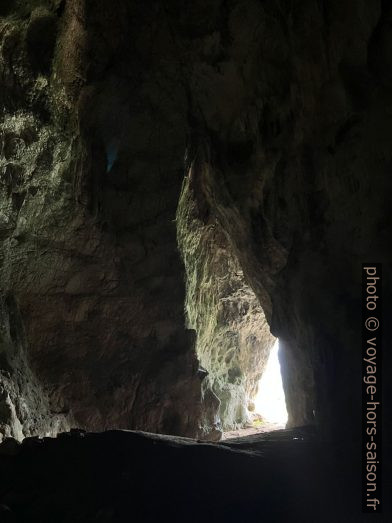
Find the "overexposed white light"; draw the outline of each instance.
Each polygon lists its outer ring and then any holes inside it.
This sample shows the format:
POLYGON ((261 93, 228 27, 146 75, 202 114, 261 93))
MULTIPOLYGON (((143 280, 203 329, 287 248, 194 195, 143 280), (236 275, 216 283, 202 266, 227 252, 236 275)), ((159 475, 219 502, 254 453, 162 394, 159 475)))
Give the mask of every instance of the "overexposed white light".
POLYGON ((280 365, 278 358, 278 339, 271 350, 265 371, 260 381, 257 395, 254 401, 255 405, 255 411, 261 415, 265 420, 274 423, 285 424, 288 418, 281 376, 280 365))

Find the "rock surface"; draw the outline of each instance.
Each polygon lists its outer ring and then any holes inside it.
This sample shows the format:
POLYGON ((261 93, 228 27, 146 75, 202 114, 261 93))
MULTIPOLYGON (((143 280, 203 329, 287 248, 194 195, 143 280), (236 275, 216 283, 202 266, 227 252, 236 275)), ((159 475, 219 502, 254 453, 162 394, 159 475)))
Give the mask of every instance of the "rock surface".
MULTIPOLYGON (((154 44, 159 54, 146 68, 146 54, 151 52, 145 25, 154 11, 153 4, 145 12, 137 6, 111 13, 111 24, 105 2, 96 2, 93 9, 72 1, 65 3, 47 2, 13 3, 0 21, 2 115, 0 125, 2 178, 0 207, 1 251, 1 290, 17 304, 27 341, 27 362, 50 397, 51 412, 66 412, 76 426, 93 429, 123 427, 194 436, 198 431, 201 391, 193 332, 186 330, 183 309, 185 297, 184 272, 176 238, 175 214, 182 181, 182 166, 185 137, 184 91, 177 71, 168 67, 163 55, 171 56, 173 45, 163 52, 162 41, 171 39, 167 26, 154 44), (160 84, 177 85, 177 92, 161 89, 160 84), (142 40, 124 38, 127 33, 138 35, 142 40), (111 64, 111 73, 101 74, 111 64), (156 124, 156 109, 162 112, 156 124), (117 24, 126 11, 122 26, 117 24)), ((14 386, 3 380, 5 395, 14 386)), ((37 425, 36 434, 45 434, 37 425)))
POLYGON ((0 359, 1 363, 0 374, 0 443, 5 438, 14 438, 18 440, 37 434, 48 436, 56 435, 60 431, 69 430, 73 420, 67 413, 57 411, 51 407, 49 393, 44 388, 32 371, 27 359, 27 349, 23 326, 17 306, 10 296, 0 303, 0 359))
MULTIPOLYGON (((219 403, 211 393, 214 385, 224 391, 229 368, 211 365, 209 381, 199 367, 195 334, 185 326, 186 270, 178 247, 176 213, 184 177, 191 173, 201 222, 216 224, 218 246, 222 238, 243 275, 234 288, 251 289, 267 320, 274 335, 283 342, 282 363, 290 426, 314 422, 326 433, 347 432, 347 440, 360 440, 360 314, 361 262, 371 259, 384 264, 384 296, 392 295, 390 250, 391 220, 389 197, 391 190, 391 7, 388 2, 357 0, 294 3, 275 0, 197 1, 184 5, 180 0, 117 2, 115 7, 103 0, 33 0, 25 2, 3 1, 0 12, 1 187, 0 212, 1 295, 16 305, 26 339, 23 363, 12 363, 9 377, 2 372, 4 433, 20 434, 19 422, 42 434, 46 422, 35 423, 34 414, 19 416, 14 396, 23 395, 29 381, 34 382, 31 405, 37 404, 37 420, 61 413, 81 427, 97 430, 119 427, 195 436, 217 430, 219 403), (42 406, 34 399, 42 389, 42 406)), ((390 407, 386 405, 385 436, 391 437, 390 407)), ((387 375, 392 368, 390 353, 383 360, 387 375)), ((200 334, 200 355, 210 350, 200 334)), ((201 233, 201 244, 212 233, 208 226, 201 233)), ((193 322, 205 322, 195 306, 193 322)), ((385 383, 385 397, 392 397, 391 383, 385 383)))
MULTIPOLYGON (((227 15, 227 37, 223 59, 216 69, 201 58, 193 67, 211 87, 208 97, 194 78, 194 95, 200 109, 199 125, 203 129, 195 140, 193 162, 200 193, 204 195, 204 208, 213 212, 234 247, 245 277, 257 295, 271 325, 272 331, 284 344, 284 383, 289 413, 289 426, 315 420, 327 430, 347 430, 354 438, 360 438, 361 315, 361 262, 371 259, 384 264, 384 290, 389 294, 391 287, 391 261, 388 246, 391 229, 391 214, 389 209, 392 121, 388 112, 392 102, 390 86, 390 64, 387 58, 387 31, 392 9, 387 3, 335 2, 291 4, 272 2, 239 2, 227 15)), ((391 397, 389 385, 385 397, 391 397)), ((385 364, 391 369, 388 355, 385 364)))
POLYGON ((223 431, 227 431, 241 426, 249 420, 248 408, 254 398, 272 346, 275 340, 272 335, 259 302, 254 293, 245 280, 237 259, 233 254, 231 246, 218 221, 210 218, 202 221, 192 185, 192 171, 184 183, 177 213, 177 225, 179 245, 183 255, 187 276, 187 288, 186 307, 189 327, 194 329, 197 334, 196 351, 202 367, 209 373, 203 382, 203 393, 207 403, 209 394, 213 393, 220 400, 219 415, 223 431))
MULTIPOLYGON (((305 428, 225 441, 224 445, 200 443, 190 439, 155 435, 137 432, 114 431, 98 434, 78 432, 62 434, 55 439, 27 439, 11 454, 4 444, 0 446, 0 503, 9 516, 9 521, 51 523, 87 523, 94 522, 121 523, 125 521, 150 522, 162 521, 200 523, 249 521, 324 523, 360 523, 374 520, 374 515, 361 515, 358 502, 358 478, 344 474, 351 482, 345 484, 340 473, 347 472, 343 454, 339 464, 340 474, 336 474, 336 461, 331 462, 332 449, 318 442, 311 430, 305 428)), ((385 518, 379 520, 387 522, 390 500, 385 499, 385 518)))

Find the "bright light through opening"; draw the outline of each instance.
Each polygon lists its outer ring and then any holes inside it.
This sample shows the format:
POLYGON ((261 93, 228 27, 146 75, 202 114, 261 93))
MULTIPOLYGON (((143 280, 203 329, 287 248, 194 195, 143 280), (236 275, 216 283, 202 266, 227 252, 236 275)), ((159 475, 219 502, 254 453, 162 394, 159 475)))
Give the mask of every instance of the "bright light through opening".
POLYGON ((266 421, 285 425, 288 417, 286 408, 285 397, 282 384, 280 365, 278 358, 278 339, 275 343, 271 350, 265 371, 260 381, 257 395, 254 401, 255 405, 255 411, 261 415, 266 421))

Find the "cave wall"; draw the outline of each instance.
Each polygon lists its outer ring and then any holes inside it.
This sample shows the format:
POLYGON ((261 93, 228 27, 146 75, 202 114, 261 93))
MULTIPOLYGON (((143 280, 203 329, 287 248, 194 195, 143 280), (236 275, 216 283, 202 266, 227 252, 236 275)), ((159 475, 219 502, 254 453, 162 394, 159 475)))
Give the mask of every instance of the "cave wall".
POLYGON ((289 357, 284 358, 284 382, 291 426, 314 419, 324 433, 340 437, 348 431, 355 442, 360 440, 361 326, 361 263, 370 259, 385 264, 384 293, 390 293, 390 261, 388 244, 391 230, 391 217, 388 200, 391 189, 391 150, 390 31, 391 7, 385 2, 270 2, 238 2, 226 19, 226 42, 218 68, 201 59, 193 67, 197 76, 202 69, 211 87, 208 97, 195 87, 194 94, 199 112, 199 130, 193 150, 199 184, 210 207, 233 244, 245 276, 259 298, 271 326, 272 333, 281 340, 289 357))
POLYGON ((196 350, 201 366, 209 373, 203 381, 203 392, 207 404, 212 393, 220 400, 219 416, 223 431, 241 427, 250 420, 250 413, 254 408, 253 400, 257 392, 259 382, 266 365, 270 351, 275 340, 271 333, 258 299, 245 280, 241 268, 229 242, 218 221, 209 213, 203 216, 203 207, 199 207, 196 189, 193 185, 193 173, 192 168, 185 179, 177 213, 177 227, 179 244, 184 260, 187 276, 187 285, 186 308, 189 327, 194 329, 197 335, 196 350))
POLYGON ((11 437, 17 440, 21 440, 26 437, 38 434, 45 436, 54 436, 59 432, 69 430, 72 425, 73 421, 68 412, 57 411, 52 408, 48 391, 44 389, 42 385, 30 367, 27 357, 27 345, 23 325, 17 304, 12 296, 3 296, 0 303, 0 443, 4 438, 11 437))
MULTIPOLYGON (((92 430, 121 427, 192 436, 197 435, 201 397, 201 378, 198 372, 194 333, 186 329, 183 306, 185 298, 184 267, 177 247, 175 215, 182 182, 185 129, 185 96, 178 70, 173 70, 165 56, 174 52, 168 28, 162 25, 154 4, 125 6, 115 12, 106 2, 12 2, 8 12, 4 6, 1 20, 1 98, 5 109, 1 118, 1 295, 10 296, 20 312, 20 321, 26 335, 26 389, 31 370, 50 397, 51 413, 65 412, 74 425, 92 430)), ((13 386, 4 378, 2 384, 7 395, 13 386)), ((37 424, 35 433, 44 434, 37 424)))
MULTIPOLYGON (((274 334, 283 341, 282 364, 291 426, 314 420, 327 431, 337 427, 359 434, 360 404, 360 263, 371 258, 390 268, 388 253, 391 225, 388 199, 391 187, 391 8, 387 2, 361 0, 305 2, 240 0, 184 3, 177 0, 110 3, 86 0, 9 2, 2 2, 0 14, 1 124, 1 292, 17 305, 26 335, 26 361, 50 400, 52 412, 64 412, 80 426, 91 429, 118 427, 197 435, 202 424, 203 377, 195 351, 195 333, 185 327, 186 273, 177 244, 176 213, 184 175, 192 171, 202 217, 210 213, 243 273, 243 280, 256 295, 274 334)), ((210 397, 208 418, 216 424, 217 402, 210 397)), ((391 293, 390 271, 385 270, 385 295, 391 293)))

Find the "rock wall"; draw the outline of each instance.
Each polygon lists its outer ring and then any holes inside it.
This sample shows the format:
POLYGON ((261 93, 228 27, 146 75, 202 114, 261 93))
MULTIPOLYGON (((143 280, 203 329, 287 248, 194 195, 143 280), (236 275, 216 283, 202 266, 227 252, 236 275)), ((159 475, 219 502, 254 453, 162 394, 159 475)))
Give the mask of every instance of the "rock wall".
MULTIPOLYGON (((3 296, 12 295, 20 310, 20 324, 26 334, 26 363, 15 365, 23 390, 28 387, 30 367, 44 389, 49 391, 51 412, 67 412, 75 425, 97 431, 112 427, 140 429, 193 436, 197 434, 200 415, 201 386, 193 332, 186 329, 183 307, 185 297, 184 268, 177 248, 175 216, 182 180, 185 132, 184 95, 178 71, 173 71, 163 56, 162 41, 170 40, 166 27, 152 43, 145 24, 159 20, 152 4, 147 10, 138 5, 114 12, 104 1, 91 4, 70 1, 65 3, 48 2, 12 3, 1 19, 1 100, 5 108, 1 118, 1 288, 3 296)), ((4 381, 6 410, 13 386, 4 381)), ((40 425, 24 419, 37 434, 44 434, 40 425)))
MULTIPOLYGON (((0 14, 1 187, 0 218, 2 296, 14 296, 26 334, 27 363, 49 395, 52 412, 69 412, 79 426, 93 429, 132 428, 193 435, 217 423, 218 404, 198 367, 194 333, 185 327, 185 270, 177 244, 176 215, 184 174, 191 171, 201 223, 219 231, 214 243, 226 242, 244 277, 232 282, 234 295, 245 281, 259 301, 273 334, 283 341, 282 362, 290 426, 315 421, 324 430, 346 430, 360 438, 360 300, 361 262, 371 259, 385 264, 384 293, 388 297, 391 287, 388 250, 391 228, 388 196, 391 189, 391 8, 387 2, 362 0, 303 2, 243 0, 183 3, 178 0, 111 3, 83 0, 17 2, 2 2, 0 14)), ((192 323, 205 322, 195 306, 192 323)), ((202 327, 217 339, 226 334, 202 327)), ((219 261, 219 249, 205 255, 219 261)), ((198 347, 208 347, 203 333, 198 347)), ((387 354, 384 364, 390 370, 392 362, 387 354)), ((187 265, 188 274, 198 268, 187 265)))
POLYGON ((192 65, 195 117, 199 126, 192 149, 199 189, 233 245, 246 279, 258 296, 275 335, 284 343, 284 383, 289 410, 289 424, 294 425, 315 419, 324 432, 348 432, 358 444, 360 438, 361 314, 361 263, 370 259, 383 263, 385 268, 384 289, 390 290, 390 260, 387 252, 391 227, 389 208, 392 122, 389 115, 391 105, 390 84, 389 31, 391 8, 388 3, 346 2, 244 2, 237 2, 224 19, 224 29, 216 34, 220 52, 217 65, 199 54, 192 65))
POLYGON ((252 401, 257 392, 259 382, 275 339, 271 334, 259 302, 252 290, 246 283, 237 259, 233 254, 231 246, 218 221, 211 215, 202 217, 202 209, 198 208, 197 198, 192 186, 192 169, 185 180, 177 214, 177 225, 179 244, 182 251, 187 272, 187 290, 186 307, 189 327, 193 328, 197 334, 196 350, 201 366, 209 373, 203 382, 203 391, 205 395, 213 393, 220 400, 219 415, 223 430, 228 430, 240 427, 249 420, 249 410, 253 409, 252 401))
POLYGON ((27 360, 26 341, 23 326, 17 304, 10 294, 0 302, 0 308, 0 413, 0 441, 5 437, 10 437, 21 440, 25 437, 37 434, 48 436, 55 436, 58 432, 68 430, 73 421, 68 412, 59 412, 52 408, 50 402, 49 391, 44 389, 32 371, 27 360))

